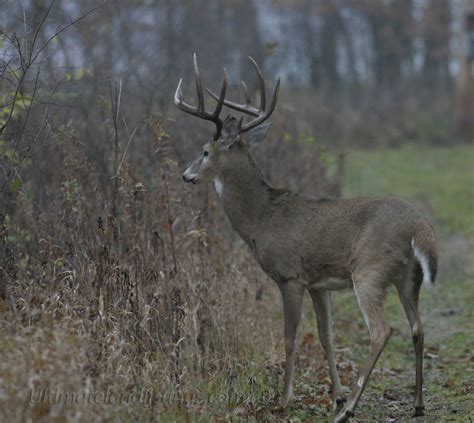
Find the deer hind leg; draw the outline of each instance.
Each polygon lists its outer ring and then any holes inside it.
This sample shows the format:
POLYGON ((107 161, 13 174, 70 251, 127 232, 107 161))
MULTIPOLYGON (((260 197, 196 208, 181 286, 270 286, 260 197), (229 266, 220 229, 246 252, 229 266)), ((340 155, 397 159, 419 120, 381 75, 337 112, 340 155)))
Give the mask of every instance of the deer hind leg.
POLYGON ((366 385, 373 369, 391 334, 391 328, 384 322, 383 303, 385 292, 384 287, 375 274, 370 277, 365 277, 364 279, 353 277, 354 287, 358 303, 369 331, 370 339, 370 352, 356 385, 353 389, 347 403, 335 419, 336 423, 345 422, 354 415, 354 411, 366 385))
POLYGON ((422 387, 423 385, 423 359, 424 337, 422 324, 418 309, 419 294, 423 276, 421 272, 421 268, 417 264, 413 276, 413 280, 406 278, 403 284, 397 285, 397 289, 399 297, 404 309, 409 322, 412 335, 412 340, 415 352, 416 375, 415 384, 415 411, 414 416, 424 416, 424 407, 422 387))
POLYGON ((333 347, 333 338, 332 327, 333 323, 332 318, 332 312, 330 292, 323 290, 310 290, 310 294, 312 299, 317 321, 319 338, 322 346, 325 351, 328 363, 330 377, 331 379, 332 389, 333 409, 337 410, 341 409, 345 402, 343 390, 337 370, 333 347))
POLYGON ((297 347, 296 344, 296 336, 301 314, 302 303, 304 292, 304 285, 295 281, 289 281, 279 285, 283 301, 284 321, 284 338, 286 358, 285 364, 284 383, 284 387, 282 401, 282 407, 286 408, 293 399, 293 386, 294 366, 297 347))

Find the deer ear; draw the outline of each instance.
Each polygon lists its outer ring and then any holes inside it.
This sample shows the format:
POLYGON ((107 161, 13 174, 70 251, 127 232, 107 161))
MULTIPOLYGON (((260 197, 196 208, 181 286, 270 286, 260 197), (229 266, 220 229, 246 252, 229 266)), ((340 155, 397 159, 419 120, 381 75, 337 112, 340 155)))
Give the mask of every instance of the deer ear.
POLYGON ((264 139, 268 132, 271 126, 271 122, 269 122, 260 125, 252 129, 246 133, 245 138, 249 146, 252 147, 260 143, 264 139))
POLYGON ((234 137, 239 134, 241 125, 241 122, 230 116, 229 117, 228 115, 223 124, 222 131, 223 134, 234 137))
POLYGON ((242 120, 238 121, 234 118, 228 115, 223 124, 221 132, 221 144, 230 147, 239 137, 241 129, 242 120))

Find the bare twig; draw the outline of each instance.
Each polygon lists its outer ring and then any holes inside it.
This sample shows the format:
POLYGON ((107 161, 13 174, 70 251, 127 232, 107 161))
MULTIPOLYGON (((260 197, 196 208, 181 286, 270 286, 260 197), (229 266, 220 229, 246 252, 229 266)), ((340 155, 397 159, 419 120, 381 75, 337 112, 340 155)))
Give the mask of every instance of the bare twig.
POLYGON ((121 92, 122 86, 120 82, 115 84, 115 90, 112 86, 111 80, 109 77, 109 88, 111 107, 111 112, 114 136, 114 173, 113 180, 114 178, 113 191, 113 204, 112 213, 115 225, 115 230, 116 244, 118 259, 118 265, 120 268, 121 262, 122 249, 121 230, 119 216, 120 199, 119 192, 119 183, 120 185, 119 176, 119 165, 118 161, 119 153, 119 144, 118 121, 118 113, 120 106, 121 92))
POLYGON ((124 152, 118 168, 118 172, 120 172, 122 165, 129 147, 134 136, 138 128, 139 127, 135 127, 135 128, 130 136, 128 141, 124 152))
POLYGON ((103 2, 96 6, 90 9, 86 12, 63 27, 57 31, 47 39, 45 43, 41 46, 33 57, 33 59, 29 62, 31 63, 35 62, 40 53, 59 35, 66 30, 72 26, 76 24, 88 16, 95 11, 107 4, 109 0, 104 0, 103 2))
MULTIPOLYGON (((22 137, 24 131, 32 108, 33 103, 32 100, 29 104, 25 118, 23 121, 22 129, 15 144, 14 153, 15 155, 16 153, 19 145, 21 141, 22 137)), ((34 99, 35 97, 38 85, 39 78, 41 70, 41 63, 40 63, 37 70, 34 84, 32 96, 30 96, 34 99)))
POLYGON ((16 49, 22 71, 22 73, 17 84, 10 110, 6 120, 0 129, 0 133, 1 135, 9 123, 13 114, 18 97, 27 73, 36 61, 40 55, 54 39, 66 30, 79 22, 98 9, 104 6, 109 1, 106 0, 89 10, 60 29, 55 31, 35 53, 34 48, 39 34, 56 0, 52 0, 37 28, 34 33, 33 40, 28 60, 25 60, 23 49, 21 48, 21 44, 16 34, 12 34, 12 38, 5 34, 4 35, 5 37, 11 44, 16 49))

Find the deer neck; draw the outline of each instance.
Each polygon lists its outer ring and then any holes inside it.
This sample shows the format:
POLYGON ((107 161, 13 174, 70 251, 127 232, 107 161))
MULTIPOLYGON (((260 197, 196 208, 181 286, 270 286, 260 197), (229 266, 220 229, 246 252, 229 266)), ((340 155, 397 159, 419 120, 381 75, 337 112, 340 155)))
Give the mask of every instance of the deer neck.
POLYGON ((256 164, 252 156, 249 156, 239 160, 238 166, 234 164, 227 167, 223 173, 222 177, 214 181, 216 191, 222 202, 225 211, 228 217, 235 229, 247 244, 251 245, 253 239, 266 214, 271 196, 272 187, 266 180, 263 174, 256 164))

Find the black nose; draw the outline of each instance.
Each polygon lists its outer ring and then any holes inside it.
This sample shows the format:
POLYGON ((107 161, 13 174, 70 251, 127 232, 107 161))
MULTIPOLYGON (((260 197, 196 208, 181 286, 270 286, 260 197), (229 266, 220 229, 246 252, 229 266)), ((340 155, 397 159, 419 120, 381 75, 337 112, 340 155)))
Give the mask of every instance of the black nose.
POLYGON ((185 176, 185 174, 182 174, 182 178, 184 182, 188 183, 191 182, 195 183, 195 178, 190 178, 185 176))

